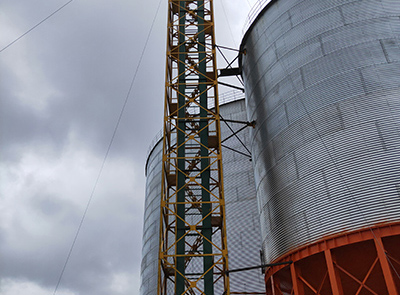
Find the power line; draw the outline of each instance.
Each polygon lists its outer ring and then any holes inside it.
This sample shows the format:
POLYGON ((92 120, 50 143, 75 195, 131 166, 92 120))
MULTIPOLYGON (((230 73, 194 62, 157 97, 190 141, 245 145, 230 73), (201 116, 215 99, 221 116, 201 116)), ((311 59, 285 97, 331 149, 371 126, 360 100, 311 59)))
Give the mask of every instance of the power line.
POLYGON ((142 51, 129 88, 122 107, 118 118, 106 152, 101 166, 94 185, 81 220, 68 253, 68 254, 57 282, 53 295, 55 295, 58 289, 72 253, 86 216, 94 195, 96 189, 103 171, 104 167, 112 146, 124 112, 128 101, 142 61, 145 52, 157 17, 161 4, 162 0, 160 0, 154 17, 151 25, 142 51))
POLYGON ((18 41, 26 35, 32 31, 36 28, 54 15, 58 12, 64 8, 74 0, 71 0, 69 1, 59 8, 52 13, 41 21, 35 25, 30 29, 21 35, 13 41, 0 50, 0 54, 2 52, 12 45, 18 41))

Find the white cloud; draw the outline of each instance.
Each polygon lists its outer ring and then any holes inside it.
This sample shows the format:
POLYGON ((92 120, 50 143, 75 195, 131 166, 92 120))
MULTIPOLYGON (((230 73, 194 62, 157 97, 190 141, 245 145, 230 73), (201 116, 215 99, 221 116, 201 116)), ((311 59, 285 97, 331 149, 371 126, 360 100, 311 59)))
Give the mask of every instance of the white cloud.
POLYGON ((138 270, 133 277, 131 273, 125 273, 127 272, 114 274, 111 284, 110 290, 111 288, 113 294, 117 295, 122 294, 120 295, 127 294, 131 294, 136 293, 140 286, 140 274, 138 270))

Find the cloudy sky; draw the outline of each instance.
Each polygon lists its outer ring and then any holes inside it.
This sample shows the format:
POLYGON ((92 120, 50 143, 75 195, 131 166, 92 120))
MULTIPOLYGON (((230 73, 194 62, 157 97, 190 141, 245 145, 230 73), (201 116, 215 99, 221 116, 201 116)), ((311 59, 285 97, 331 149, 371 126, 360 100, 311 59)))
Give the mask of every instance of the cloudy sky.
MULTIPOLYGON (((0 295, 42 295, 47 294, 70 295, 135 295, 139 294, 142 226, 145 182, 144 167, 148 146, 162 125, 162 110, 163 106, 167 0, 51 0, 0 0, 0 295), (65 7, 9 47, 4 48, 66 3, 65 7), (127 103, 110 148, 111 139, 126 98, 127 103), (153 30, 149 37, 146 50, 142 53, 154 18, 153 30), (73 242, 74 246, 65 269, 63 269, 73 242), (136 70, 138 70, 129 96, 129 89, 136 70), (81 230, 74 243, 79 226, 81 230), (86 218, 81 222, 87 207, 86 218)), ((257 0, 215 0, 217 44, 237 48, 240 44, 242 28, 249 9, 257 0)))

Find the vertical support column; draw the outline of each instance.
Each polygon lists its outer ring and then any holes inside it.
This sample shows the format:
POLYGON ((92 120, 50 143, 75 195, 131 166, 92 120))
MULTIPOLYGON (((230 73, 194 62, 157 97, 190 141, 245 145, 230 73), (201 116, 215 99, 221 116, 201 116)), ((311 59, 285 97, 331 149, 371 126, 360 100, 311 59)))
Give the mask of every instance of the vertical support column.
POLYGON ((390 265, 384 249, 384 246, 381 238, 379 234, 375 232, 374 235, 374 241, 377 253, 380 263, 389 295, 398 295, 392 273, 390 265))
POLYGON ((214 290, 223 290, 224 294, 229 295, 229 278, 225 272, 228 268, 225 221, 220 130, 215 49, 213 13, 213 0, 168 0, 169 15, 168 26, 165 105, 163 149, 162 193, 160 217, 159 295, 205 294, 214 295, 214 290), (208 99, 215 99, 214 110, 209 108, 208 99))
POLYGON ((294 294, 295 295, 304 295, 304 289, 302 285, 299 281, 298 278, 299 273, 300 275, 300 271, 299 268, 294 264, 296 263, 292 263, 290 266, 291 275, 294 294))
POLYGON ((209 157, 208 140, 209 136, 208 119, 207 75, 205 46, 204 13, 204 1, 199 0, 198 3, 197 17, 198 25, 198 44, 199 66, 199 82, 200 104, 201 108, 200 111, 200 135, 201 149, 200 147, 202 177, 201 175, 202 191, 202 205, 203 227, 202 232, 204 237, 203 240, 204 256, 203 260, 204 281, 204 289, 205 295, 214 295, 213 280, 213 270, 212 243, 211 245, 212 237, 211 208, 210 199, 210 180, 209 157))
POLYGON ((274 280, 274 278, 272 274, 270 278, 271 289, 272 295, 275 295, 275 291, 274 280))
POLYGON ((276 292, 276 288, 278 288, 278 290, 281 294, 283 292, 280 289, 280 283, 279 278, 276 277, 276 278, 272 275, 271 274, 270 281, 271 285, 272 295, 277 295, 276 292))
POLYGON ((334 266, 331 250, 329 249, 328 249, 324 251, 328 273, 332 290, 332 294, 335 295, 343 295, 343 291, 339 274, 338 273, 334 266))
POLYGON ((185 93, 186 89, 185 66, 186 60, 185 25, 186 21, 185 17, 186 13, 185 9, 186 1, 179 1, 179 46, 178 50, 179 54, 178 77, 178 105, 177 124, 178 128, 177 133, 177 200, 177 215, 176 224, 177 228, 176 233, 176 270, 177 268, 175 289, 176 295, 180 295, 184 293, 185 287, 185 234, 185 184, 186 180, 185 169, 185 145, 186 133, 185 135, 186 124, 185 120, 186 112, 185 104, 186 102, 185 93))

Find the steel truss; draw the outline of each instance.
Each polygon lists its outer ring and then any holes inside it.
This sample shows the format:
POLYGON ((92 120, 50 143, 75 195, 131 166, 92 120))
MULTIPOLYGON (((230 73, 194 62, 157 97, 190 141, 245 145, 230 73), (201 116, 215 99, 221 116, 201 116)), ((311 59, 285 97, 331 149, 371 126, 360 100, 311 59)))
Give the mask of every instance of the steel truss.
POLYGON ((202 294, 211 295, 215 293, 229 295, 229 280, 225 272, 228 268, 222 169, 220 127, 215 49, 213 7, 212 0, 204 1, 186 1, 168 0, 168 35, 167 48, 163 151, 162 188, 161 202, 158 295, 169 294, 202 294))

